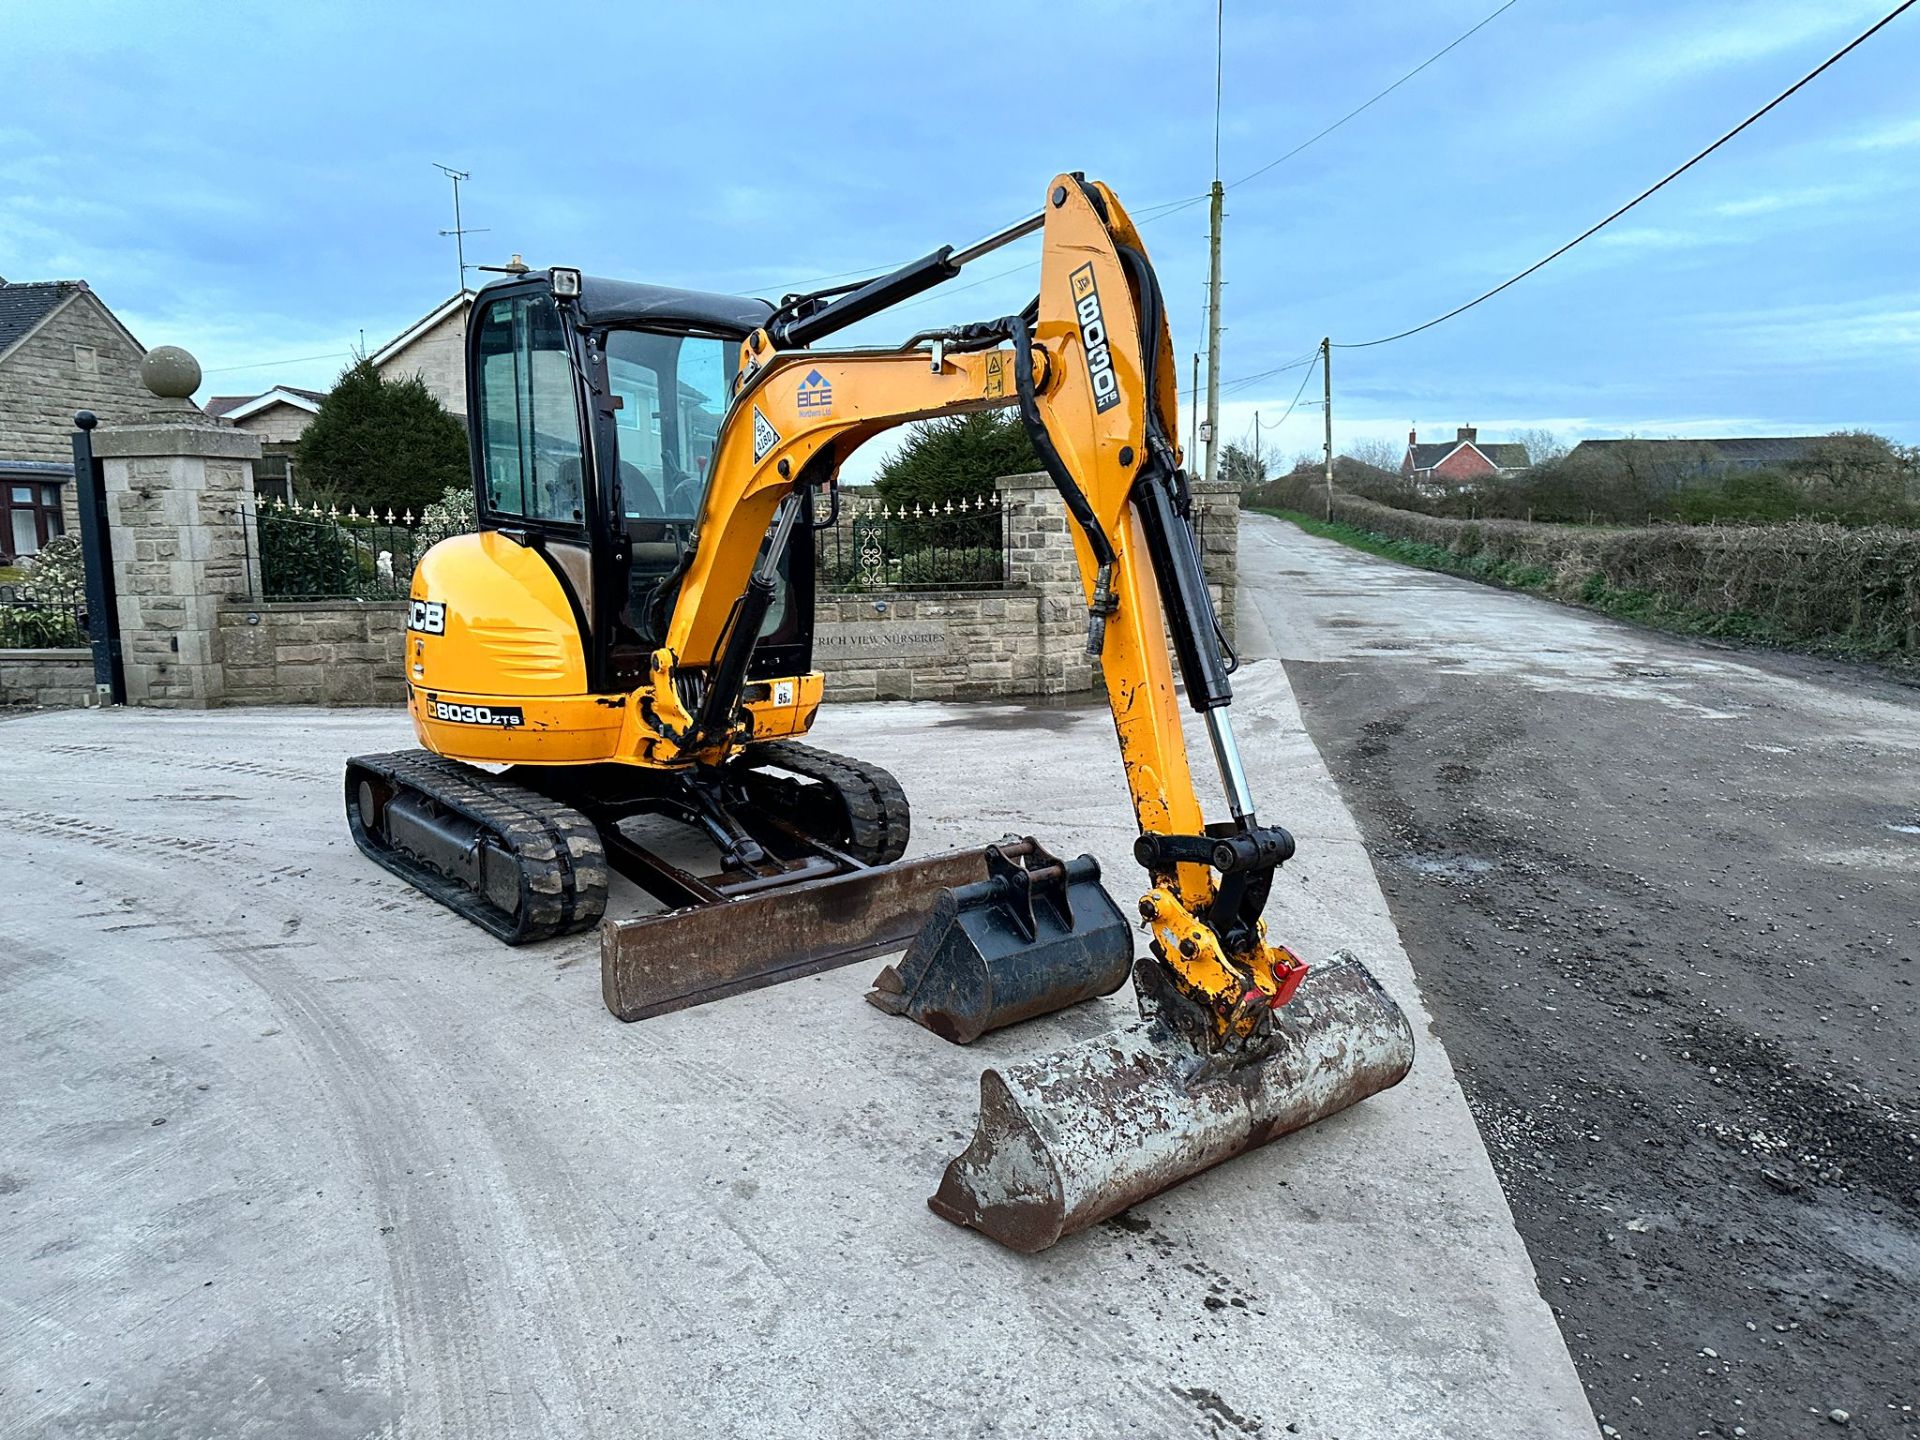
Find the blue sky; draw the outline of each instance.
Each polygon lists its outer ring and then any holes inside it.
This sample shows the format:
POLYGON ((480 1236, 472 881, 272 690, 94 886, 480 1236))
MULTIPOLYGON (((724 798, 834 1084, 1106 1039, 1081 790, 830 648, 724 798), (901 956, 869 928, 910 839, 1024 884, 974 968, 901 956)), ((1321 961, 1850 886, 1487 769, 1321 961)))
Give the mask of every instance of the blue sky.
MULTIPOLYGON (((454 290, 449 190, 434 161, 468 169, 469 260, 526 259, 688 287, 765 292, 966 242, 1036 207, 1052 174, 1074 167, 1111 183, 1135 212, 1204 192, 1212 167, 1213 5, 1206 3, 684 5, 550 3, 191 5, 12 0, 0 7, 0 273, 11 279, 87 278, 146 344, 185 344, 208 371, 205 393, 251 393, 277 382, 324 388, 362 336, 375 348, 454 290)), ((1538 276, 1457 320, 1399 344, 1335 354, 1335 443, 1439 435, 1472 421, 1486 439, 1537 426, 1565 436, 1796 433, 1862 427, 1920 443, 1920 10, 1915 10, 1682 180, 1538 276)), ((1367 340, 1429 319, 1542 256, 1720 133, 1890 8, 1891 0, 1521 0, 1457 50, 1302 155, 1228 191, 1223 377, 1230 383, 1306 354, 1320 339, 1367 340)), ((1230 183, 1293 147, 1483 18, 1498 0, 1383 0, 1361 7, 1227 2, 1222 174, 1230 183)), ((925 299, 867 327, 860 339, 1008 312, 1035 283, 1028 241, 925 299)), ((1201 203, 1147 224, 1186 371, 1201 334, 1207 210, 1201 203)), ((1260 410, 1268 448, 1288 457, 1318 445, 1320 415, 1304 404, 1274 433, 1305 370, 1229 387, 1221 431, 1240 437, 1260 410)))

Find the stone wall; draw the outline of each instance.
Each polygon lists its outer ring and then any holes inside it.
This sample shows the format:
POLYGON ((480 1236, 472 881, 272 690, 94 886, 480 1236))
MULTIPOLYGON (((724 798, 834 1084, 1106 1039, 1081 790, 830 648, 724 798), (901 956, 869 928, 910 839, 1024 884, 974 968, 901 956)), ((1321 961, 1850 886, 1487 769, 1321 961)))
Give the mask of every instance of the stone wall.
POLYGON ((821 596, 816 609, 815 665, 826 674, 828 700, 961 698, 1038 692, 1044 687, 1038 641, 1039 595, 1028 591, 993 591, 821 596))
POLYGON ((51 708, 78 708, 96 703, 91 651, 83 649, 27 650, 0 650, 0 706, 35 706, 51 708))
MULTIPOLYGON (((239 510, 252 491, 258 437, 196 417, 197 424, 173 421, 99 429, 93 439, 105 479, 129 700, 137 704, 192 707, 234 703, 392 704, 404 701, 405 608, 397 602, 261 604, 257 559, 239 510)), ((997 484, 1006 544, 1006 584, 1001 589, 823 594, 818 600, 815 651, 834 699, 932 699, 1055 694, 1096 688, 1096 667, 1085 654, 1086 610, 1068 514, 1050 481, 1038 474, 1007 477, 997 484)), ((1230 628, 1238 498, 1228 487, 1202 495, 1205 563, 1230 628)), ((43 671, 19 670, 13 688, 39 704, 91 697, 91 678, 82 656, 50 657, 43 671)))
POLYGON ((404 663, 406 607, 403 602, 367 603, 333 601, 225 606, 219 616, 219 644, 223 662, 224 704, 401 704, 405 702, 404 663))

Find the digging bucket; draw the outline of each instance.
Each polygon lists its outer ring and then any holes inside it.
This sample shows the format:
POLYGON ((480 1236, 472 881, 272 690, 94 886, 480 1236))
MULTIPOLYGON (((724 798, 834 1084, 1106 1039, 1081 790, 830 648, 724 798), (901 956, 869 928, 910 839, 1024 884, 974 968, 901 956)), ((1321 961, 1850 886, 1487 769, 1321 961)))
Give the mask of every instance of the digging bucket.
POLYGON ((1125 981, 1133 957, 1133 929, 1101 884, 1099 865, 1090 854, 1062 862, 1028 837, 1017 847, 986 847, 987 880, 946 890, 898 965, 882 969, 866 999, 880 1009, 909 1018, 953 1043, 967 1044, 989 1031, 1116 991, 1125 981))
POLYGON ((969 1147, 950 1163, 929 1207, 949 1221, 974 1228, 1017 1251, 1036 1252, 1210 1168, 1347 1108, 1401 1081, 1413 1062, 1413 1034, 1404 1014, 1359 960, 1346 955, 1311 972, 1292 1001, 1274 1016, 1270 1032, 1240 1054, 1211 1055, 1171 1013, 1180 998, 1169 993, 1157 962, 1142 959, 1134 973, 1142 1020, 1084 1044, 1027 1062, 983 1073, 979 1125, 969 1147))

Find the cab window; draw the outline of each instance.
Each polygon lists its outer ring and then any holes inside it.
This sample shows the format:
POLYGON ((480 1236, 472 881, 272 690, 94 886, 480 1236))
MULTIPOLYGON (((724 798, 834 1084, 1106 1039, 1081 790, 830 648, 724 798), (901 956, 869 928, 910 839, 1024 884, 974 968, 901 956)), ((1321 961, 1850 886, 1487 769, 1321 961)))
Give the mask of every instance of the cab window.
POLYGON ((474 409, 481 425, 486 507, 495 516, 580 525, 586 514, 585 485, 576 387, 559 315, 550 296, 535 294, 496 299, 485 308, 477 341, 479 361, 474 409))
POLYGON ((616 330, 606 338, 608 386, 620 403, 615 413, 622 506, 628 521, 690 522, 696 518, 709 478, 715 445, 730 391, 736 346, 723 340, 616 330))

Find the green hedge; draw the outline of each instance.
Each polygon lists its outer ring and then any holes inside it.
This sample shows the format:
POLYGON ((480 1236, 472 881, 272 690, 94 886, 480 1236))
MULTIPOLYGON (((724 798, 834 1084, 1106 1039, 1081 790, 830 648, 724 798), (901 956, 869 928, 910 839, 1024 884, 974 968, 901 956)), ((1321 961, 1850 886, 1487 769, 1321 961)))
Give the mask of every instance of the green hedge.
POLYGON ((1283 512, 1306 527, 1408 563, 1538 592, 1665 628, 1887 660, 1920 659, 1920 532, 1894 526, 1854 527, 1806 522, 1738 527, 1665 526, 1597 529, 1503 520, 1470 521, 1425 515, 1334 492, 1333 525, 1325 523, 1325 491, 1291 493, 1284 477, 1248 494, 1251 507, 1283 512))

